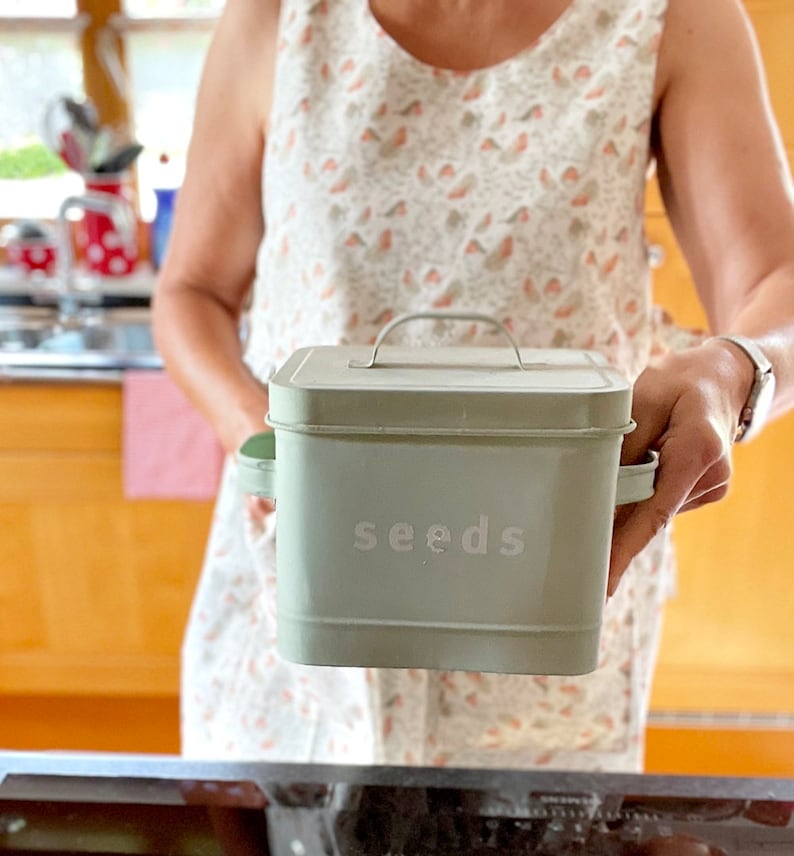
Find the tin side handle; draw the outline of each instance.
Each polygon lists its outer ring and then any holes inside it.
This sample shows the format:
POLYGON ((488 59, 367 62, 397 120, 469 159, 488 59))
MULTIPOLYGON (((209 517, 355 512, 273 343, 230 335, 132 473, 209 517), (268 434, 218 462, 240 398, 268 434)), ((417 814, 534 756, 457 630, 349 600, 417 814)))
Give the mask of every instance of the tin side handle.
POLYGON ((264 498, 275 499, 276 452, 275 443, 275 436, 273 432, 261 432, 247 439, 238 450, 237 456, 238 476, 240 487, 243 492, 264 498))
POLYGON ((424 312, 408 313, 398 315, 383 327, 378 334, 373 346, 373 350, 369 361, 350 361, 349 366, 353 368, 371 368, 375 366, 378 352, 386 337, 397 327, 414 320, 442 320, 467 321, 484 323, 497 328, 509 343, 516 356, 518 367, 522 369, 529 368, 523 363, 517 344, 510 333, 504 325, 493 317, 479 313, 457 312, 445 312, 429 310, 424 312))
POLYGON ((649 451, 644 462, 638 464, 619 467, 617 490, 616 505, 620 505, 642 501, 651 497, 654 493, 654 484, 659 456, 656 451, 649 451))

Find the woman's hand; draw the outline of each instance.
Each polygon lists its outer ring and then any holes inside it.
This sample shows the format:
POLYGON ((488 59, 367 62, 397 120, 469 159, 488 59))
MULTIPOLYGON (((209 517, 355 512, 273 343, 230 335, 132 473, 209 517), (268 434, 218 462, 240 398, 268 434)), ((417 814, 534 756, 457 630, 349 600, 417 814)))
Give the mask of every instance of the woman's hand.
POLYGON ((650 448, 660 454, 654 496, 643 502, 619 508, 615 520, 607 594, 612 595, 629 563, 676 514, 723 498, 727 492, 731 469, 731 450, 740 415, 753 381, 752 364, 738 348, 722 340, 713 339, 697 347, 669 354, 658 363, 644 371, 635 384, 632 411, 638 428, 624 439, 621 463, 632 464, 641 461, 650 448))

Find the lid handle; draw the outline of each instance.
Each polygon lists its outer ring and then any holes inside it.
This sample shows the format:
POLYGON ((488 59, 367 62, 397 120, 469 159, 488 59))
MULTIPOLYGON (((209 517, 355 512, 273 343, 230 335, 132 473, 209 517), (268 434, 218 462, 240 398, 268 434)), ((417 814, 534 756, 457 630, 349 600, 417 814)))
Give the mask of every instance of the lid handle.
POLYGON ((470 312, 445 312, 430 310, 421 312, 401 314, 397 316, 384 326, 377 335, 369 361, 350 361, 349 366, 353 368, 371 368, 375 366, 378 352, 386 337, 396 328, 408 322, 418 320, 447 320, 481 322, 496 328, 506 338, 515 354, 519 368, 524 369, 529 367, 523 363, 518 346, 510 333, 504 325, 494 318, 485 314, 470 312))

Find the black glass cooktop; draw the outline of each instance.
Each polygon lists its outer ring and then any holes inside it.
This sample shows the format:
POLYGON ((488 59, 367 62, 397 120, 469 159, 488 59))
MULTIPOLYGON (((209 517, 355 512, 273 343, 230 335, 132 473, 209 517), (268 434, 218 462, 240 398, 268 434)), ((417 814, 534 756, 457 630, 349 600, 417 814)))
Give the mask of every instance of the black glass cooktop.
POLYGON ((794 856, 794 780, 637 776, 602 774, 260 764, 202 763, 167 757, 0 753, 0 854, 210 854, 296 856, 468 856, 528 854, 574 856, 794 856))

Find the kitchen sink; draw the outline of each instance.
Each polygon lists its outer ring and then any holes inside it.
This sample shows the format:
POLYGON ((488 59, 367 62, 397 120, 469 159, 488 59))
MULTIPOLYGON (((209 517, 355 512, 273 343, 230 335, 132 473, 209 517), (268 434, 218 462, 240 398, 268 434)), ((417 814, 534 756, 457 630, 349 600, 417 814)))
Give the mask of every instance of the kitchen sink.
POLYGON ((37 348, 41 343, 43 334, 47 335, 44 329, 32 327, 14 327, 9 329, 0 329, 0 351, 23 351, 37 348))
POLYGON ((148 307, 133 307, 83 310, 74 317, 62 320, 54 307, 0 307, 0 371, 17 369, 110 370, 136 367, 159 368, 162 363, 155 346, 148 307))
POLYGON ((46 333, 35 346, 42 351, 60 353, 73 353, 85 351, 99 351, 117 353, 151 353, 154 347, 150 324, 128 321, 121 323, 95 325, 76 328, 53 329, 46 333))

